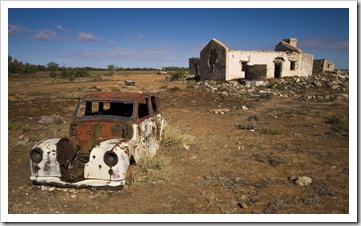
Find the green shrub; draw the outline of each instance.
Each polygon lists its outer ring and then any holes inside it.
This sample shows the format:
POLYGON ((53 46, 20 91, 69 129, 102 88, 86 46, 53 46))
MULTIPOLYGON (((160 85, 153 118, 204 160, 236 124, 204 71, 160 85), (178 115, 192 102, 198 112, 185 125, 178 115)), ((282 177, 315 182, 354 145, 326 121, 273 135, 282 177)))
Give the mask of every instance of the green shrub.
POLYGON ((328 123, 332 125, 332 128, 336 131, 340 131, 338 132, 345 130, 343 131, 347 131, 349 127, 349 121, 347 116, 345 115, 333 115, 332 117, 328 119, 328 123))
POLYGON ((21 126, 17 123, 12 122, 8 122, 8 130, 15 129, 21 128, 19 127, 21 126))
POLYGON ((74 77, 74 70, 69 68, 66 68, 62 70, 61 73, 62 78, 69 78, 69 79, 74 77))
POLYGON ((56 76, 56 71, 52 70, 51 72, 50 70, 50 76, 51 78, 55 78, 56 76))
POLYGON ((283 131, 281 130, 275 129, 265 128, 261 130, 261 133, 265 134, 274 135, 278 135, 283 133, 283 131))
POLYGON ((171 72, 169 77, 170 81, 177 81, 181 79, 185 76, 185 72, 180 70, 173 72, 171 72))
POLYGON ((89 71, 88 71, 84 68, 77 68, 75 71, 75 77, 88 77, 89 75, 89 71))

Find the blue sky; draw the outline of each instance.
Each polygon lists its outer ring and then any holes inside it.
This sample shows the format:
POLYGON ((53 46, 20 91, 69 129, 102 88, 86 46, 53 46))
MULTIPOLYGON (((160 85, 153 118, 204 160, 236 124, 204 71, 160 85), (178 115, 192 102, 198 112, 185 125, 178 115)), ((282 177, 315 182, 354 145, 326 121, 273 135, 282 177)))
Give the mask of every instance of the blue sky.
MULTIPOLYGON (((110 63, 120 67, 162 67, 171 66, 188 67, 188 58, 199 56, 200 51, 212 38, 216 38, 232 49, 247 50, 272 50, 283 38, 298 38, 298 47, 307 53, 313 54, 316 59, 325 58, 335 63, 335 68, 349 68, 349 8, 343 8, 170 8, 44 8, 8 8, 8 54, 22 62, 27 63, 45 65, 52 61, 67 67, 81 67, 86 66, 106 68, 110 63)), ((236 7, 243 7, 239 3, 236 7)))

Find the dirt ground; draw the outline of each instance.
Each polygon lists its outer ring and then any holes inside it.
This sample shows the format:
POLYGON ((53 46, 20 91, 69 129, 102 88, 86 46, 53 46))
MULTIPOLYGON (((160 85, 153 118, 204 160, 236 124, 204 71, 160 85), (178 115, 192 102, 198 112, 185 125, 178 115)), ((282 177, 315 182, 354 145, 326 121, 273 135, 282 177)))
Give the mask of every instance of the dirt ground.
POLYGON ((349 117, 349 100, 331 100, 319 101, 296 98, 272 96, 267 98, 229 97, 199 89, 191 88, 195 81, 181 82, 164 82, 165 75, 149 74, 123 74, 111 76, 99 75, 72 80, 51 78, 46 75, 29 76, 17 75, 9 77, 8 90, 9 131, 8 136, 8 214, 15 214, 349 214, 349 129, 337 129, 330 119, 343 115, 349 117), (132 184, 118 191, 87 189, 58 188, 32 185, 30 181, 29 151, 34 144, 42 139, 67 136, 68 129, 79 95, 100 91, 145 91, 149 90, 158 92, 162 113, 168 125, 179 128, 196 138, 189 148, 168 148, 162 146, 158 153, 170 161, 169 176, 160 180, 132 184), (41 125, 38 122, 42 116, 51 116, 56 114, 63 118, 64 124, 41 125), (299 186, 294 183, 297 178, 303 176, 312 177, 312 183, 307 186, 299 186), (253 130, 240 128, 240 124, 248 124, 252 122, 257 124, 253 130), (124 86, 124 80, 135 80, 136 86, 124 86), (216 114, 211 110, 227 108, 231 111, 216 114))

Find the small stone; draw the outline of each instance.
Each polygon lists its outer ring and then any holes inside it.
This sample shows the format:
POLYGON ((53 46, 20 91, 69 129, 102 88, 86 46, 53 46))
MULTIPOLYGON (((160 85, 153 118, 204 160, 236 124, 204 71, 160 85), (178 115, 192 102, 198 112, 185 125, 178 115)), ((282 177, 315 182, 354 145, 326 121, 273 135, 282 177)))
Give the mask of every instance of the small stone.
POLYGON ((44 125, 48 125, 53 123, 53 121, 52 117, 45 116, 41 116, 41 118, 38 122, 38 124, 44 125))
POLYGON ((249 109, 245 106, 242 106, 242 110, 247 110, 249 109))
POLYGON ((312 182, 312 178, 310 177, 304 176, 300 176, 302 177, 298 177, 295 181, 295 184, 301 186, 307 186, 311 184, 312 182))
POLYGON ((224 109, 212 109, 211 112, 217 113, 215 112, 219 113, 217 112, 223 112, 223 113, 231 111, 231 110, 227 108, 222 108, 224 109))
POLYGON ((72 196, 71 194, 71 198, 74 198, 72 199, 76 198, 76 196, 74 193, 72 196))
POLYGON ((30 128, 28 124, 26 124, 22 129, 23 132, 29 132, 30 130, 30 128))
POLYGON ((197 156, 194 155, 190 157, 189 160, 193 160, 197 159, 197 156))
POLYGON ((184 144, 183 147, 184 149, 189 150, 190 146, 186 144, 184 144))
POLYGON ((62 124, 63 122, 63 118, 62 117, 58 115, 54 115, 53 118, 53 122, 56 124, 62 124))
POLYGON ((318 87, 322 87, 322 83, 318 81, 314 81, 314 84, 318 87))
POLYGON ((244 149, 244 147, 242 146, 238 146, 238 148, 236 148, 240 151, 243 151, 244 149))
POLYGON ((239 207, 243 209, 247 209, 248 207, 246 203, 244 202, 240 202, 239 204, 238 202, 239 207))

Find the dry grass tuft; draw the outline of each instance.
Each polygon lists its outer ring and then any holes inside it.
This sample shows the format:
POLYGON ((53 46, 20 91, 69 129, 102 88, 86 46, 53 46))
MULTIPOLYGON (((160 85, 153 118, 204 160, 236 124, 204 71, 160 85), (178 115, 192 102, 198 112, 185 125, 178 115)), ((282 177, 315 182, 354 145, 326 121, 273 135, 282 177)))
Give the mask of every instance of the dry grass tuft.
POLYGON ((340 115, 334 115, 330 118, 328 119, 328 123, 331 124, 334 130, 339 132, 342 131, 348 131, 349 125, 349 121, 347 116, 342 114, 338 114, 340 115))
POLYGON ((151 183, 156 184, 154 183, 164 182, 174 173, 174 169, 172 165, 171 164, 170 158, 161 153, 158 153, 154 156, 145 156, 138 160, 137 165, 137 171, 134 177, 133 182, 141 184, 147 183, 151 183))
POLYGON ((185 130, 173 127, 167 125, 164 129, 163 131, 162 138, 162 145, 165 147, 181 147, 184 145, 193 143, 195 139, 195 137, 191 135, 186 131, 185 130))

